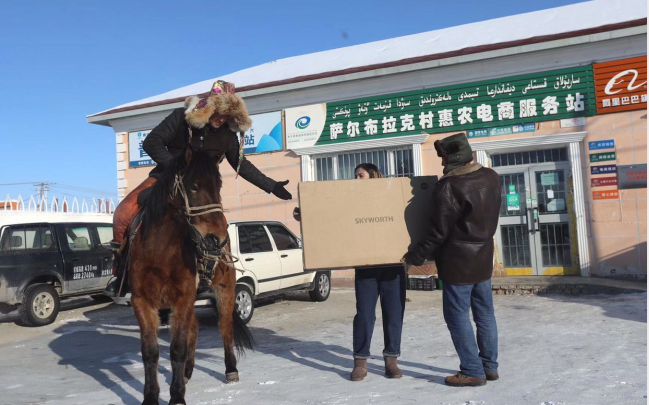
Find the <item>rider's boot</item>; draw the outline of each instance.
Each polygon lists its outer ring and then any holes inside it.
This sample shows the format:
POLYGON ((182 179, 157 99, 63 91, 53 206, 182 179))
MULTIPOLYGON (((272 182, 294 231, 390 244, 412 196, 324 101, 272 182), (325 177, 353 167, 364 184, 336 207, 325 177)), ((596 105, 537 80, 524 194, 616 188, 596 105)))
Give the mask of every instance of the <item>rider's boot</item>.
POLYGON ((111 241, 110 243, 110 247, 113 254, 113 273, 114 277, 110 280, 104 291, 105 294, 113 297, 117 297, 119 291, 119 296, 123 297, 128 291, 127 285, 122 285, 123 273, 123 266, 121 262, 121 256, 122 246, 119 242, 111 241))

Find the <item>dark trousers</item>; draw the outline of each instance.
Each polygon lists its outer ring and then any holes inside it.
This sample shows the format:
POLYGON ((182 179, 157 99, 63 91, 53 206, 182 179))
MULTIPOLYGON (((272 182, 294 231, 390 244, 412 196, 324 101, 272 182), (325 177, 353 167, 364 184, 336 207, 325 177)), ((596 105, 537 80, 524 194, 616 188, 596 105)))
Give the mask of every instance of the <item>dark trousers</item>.
POLYGON ((491 279, 477 284, 467 285, 456 285, 445 283, 443 287, 443 308, 444 318, 451 335, 455 348, 460 359, 460 370, 463 374, 477 378, 485 378, 485 371, 498 371, 498 335, 492 297, 491 279), (474 334, 469 315, 470 309, 477 328, 477 334, 474 334))
POLYGON ((396 266, 376 268, 364 268, 355 270, 355 288, 357 313, 353 322, 353 354, 356 359, 370 358, 370 346, 376 317, 375 312, 378 299, 380 297, 382 313, 384 338, 385 347, 383 351, 383 357, 398 357, 400 353, 401 338, 406 297, 406 275, 404 266, 396 266))

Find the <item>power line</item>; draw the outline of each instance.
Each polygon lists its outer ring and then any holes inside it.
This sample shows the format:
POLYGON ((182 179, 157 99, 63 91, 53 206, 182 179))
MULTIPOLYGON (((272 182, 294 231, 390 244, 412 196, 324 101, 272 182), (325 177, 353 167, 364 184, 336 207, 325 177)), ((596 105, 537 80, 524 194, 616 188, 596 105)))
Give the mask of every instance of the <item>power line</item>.
MULTIPOLYGON (((35 181, 33 182, 14 183, 8 183, 0 184, 0 186, 4 186, 21 185, 37 185, 42 183, 46 183, 48 182, 35 181)), ((56 184, 54 183, 47 183, 50 184, 56 184)))
POLYGON ((99 190, 87 188, 76 186, 67 185, 59 183, 53 183, 57 185, 52 186, 52 188, 60 188, 65 189, 90 193, 103 194, 115 194, 115 192, 112 192, 104 190, 99 190))

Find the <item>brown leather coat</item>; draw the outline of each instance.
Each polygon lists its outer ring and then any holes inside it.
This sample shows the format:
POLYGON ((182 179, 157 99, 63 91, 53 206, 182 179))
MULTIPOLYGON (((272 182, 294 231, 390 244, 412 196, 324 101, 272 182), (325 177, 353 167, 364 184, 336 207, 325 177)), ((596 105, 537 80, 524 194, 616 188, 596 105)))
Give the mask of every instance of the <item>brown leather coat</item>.
POLYGON ((417 248, 408 253, 406 259, 409 264, 421 265, 432 252, 436 263, 440 279, 448 284, 473 284, 488 280, 492 277, 494 244, 493 239, 497 226, 501 204, 501 189, 498 173, 475 163, 454 170, 443 176, 437 184, 433 194, 433 211, 430 232, 417 248))

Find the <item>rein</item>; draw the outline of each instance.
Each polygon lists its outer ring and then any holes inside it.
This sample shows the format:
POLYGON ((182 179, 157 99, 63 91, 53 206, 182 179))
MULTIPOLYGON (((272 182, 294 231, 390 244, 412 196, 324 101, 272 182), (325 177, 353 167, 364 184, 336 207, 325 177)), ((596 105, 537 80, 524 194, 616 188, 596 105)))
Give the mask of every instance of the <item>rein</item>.
POLYGON ((184 204, 183 210, 179 210, 187 222, 190 228, 190 237, 196 245, 197 251, 201 259, 198 271, 201 276, 209 281, 213 278, 218 264, 223 263, 232 269, 237 270, 233 264, 240 260, 229 252, 224 250, 229 241, 229 236, 226 237, 222 243, 218 243, 218 239, 214 238, 205 238, 191 222, 192 217, 199 216, 215 212, 223 212, 223 207, 221 203, 192 207, 190 204, 181 174, 176 174, 174 182, 172 197, 173 199, 178 193, 183 198, 184 204), (214 261, 213 266, 208 266, 208 261, 214 261))

